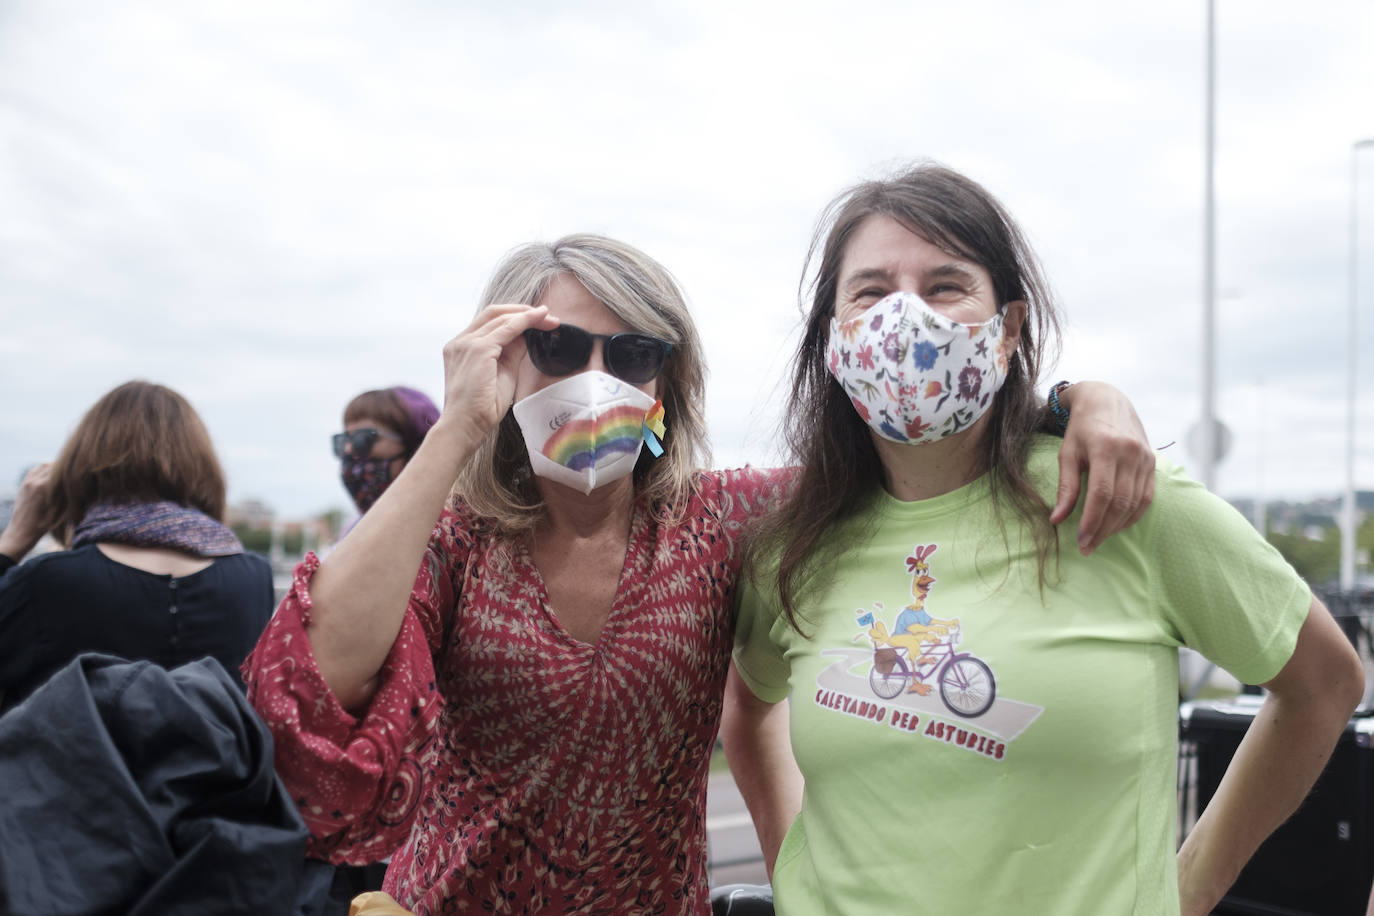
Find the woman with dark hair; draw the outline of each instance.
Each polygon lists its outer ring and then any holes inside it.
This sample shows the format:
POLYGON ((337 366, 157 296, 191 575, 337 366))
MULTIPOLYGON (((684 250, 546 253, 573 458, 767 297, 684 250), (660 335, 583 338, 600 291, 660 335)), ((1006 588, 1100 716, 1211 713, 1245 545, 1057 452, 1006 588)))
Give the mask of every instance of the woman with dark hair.
POLYGON ((0 686, 10 707, 80 652, 97 651, 172 667, 210 654, 234 675, 273 612, 271 568, 263 558, 245 552, 237 538, 223 523, 226 481, 204 425, 189 403, 170 388, 133 380, 107 393, 84 415, 53 464, 39 465, 26 475, 10 523, 0 535, 0 686), (18 562, 49 532, 68 549, 18 562))
POLYGON ((833 204, 816 235, 821 259, 795 370, 788 439, 801 468, 798 486, 762 530, 742 601, 725 743, 765 847, 780 914, 929 912, 1030 913, 1207 913, 1261 841, 1293 811, 1316 778, 1362 692, 1363 670, 1347 639, 1296 573, 1233 509, 1161 461, 1153 502, 1140 521, 1087 556, 1075 549, 1069 527, 1050 524, 1057 442, 1046 436, 1034 386, 1057 340, 1056 313, 1033 253, 1011 218, 981 186, 946 168, 922 165, 888 180, 860 184, 833 204), (1212 802, 1175 858, 1177 652, 1188 645, 1270 694, 1212 802), (762 741, 789 694, 791 745, 801 772, 762 741))
MULTIPOLYGON (((710 471, 704 415, 705 366, 695 325, 675 280, 659 263, 629 245, 592 234, 519 247, 496 268, 471 325, 444 346, 445 396, 441 415, 399 477, 325 560, 307 556, 290 592, 246 665, 251 700, 273 729, 278 768, 312 831, 311 852, 337 862, 362 862, 391 853, 385 889, 416 912, 709 913, 704 800, 733 637, 732 608, 746 524, 775 499, 783 475, 754 469, 710 471)), ((1131 515, 1134 487, 1109 529, 1131 515)), ((1099 416, 1114 417, 1120 402, 1111 398, 1099 416)), ((1099 432, 1095 441, 1135 442, 1099 432)))
MULTIPOLYGON (((438 409, 427 395, 411 387, 396 386, 362 392, 349 401, 343 413, 344 431, 331 436, 333 454, 341 461, 340 478, 360 514, 344 530, 345 535, 399 475, 439 416, 438 409)), ((321 916, 349 913, 349 903, 360 894, 380 889, 387 865, 385 861, 363 865, 355 864, 338 866, 320 910, 321 916)), ((314 871, 319 867, 312 863, 309 868, 314 871)))
POLYGON ((351 399, 344 411, 344 431, 332 437, 333 453, 341 462, 341 480, 360 513, 366 512, 403 469, 439 416, 439 410, 426 395, 413 388, 397 386, 389 388, 366 391, 351 399))

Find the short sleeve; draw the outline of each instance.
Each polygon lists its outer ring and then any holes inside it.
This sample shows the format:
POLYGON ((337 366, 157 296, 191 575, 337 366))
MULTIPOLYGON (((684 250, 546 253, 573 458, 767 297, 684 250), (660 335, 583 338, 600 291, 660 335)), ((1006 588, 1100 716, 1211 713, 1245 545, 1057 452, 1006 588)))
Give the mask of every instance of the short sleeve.
POLYGON ((276 746, 276 767, 311 831, 310 854, 337 862, 367 863, 383 859, 405 840, 422 792, 423 774, 430 769, 423 757, 434 749, 430 736, 442 711, 443 699, 437 690, 433 656, 441 650, 456 600, 450 570, 465 557, 454 557, 453 519, 442 517, 420 566, 400 630, 378 675, 378 686, 369 704, 354 715, 343 708, 320 674, 307 632, 313 607, 309 587, 320 561, 311 553, 296 568, 291 589, 242 668, 250 700, 271 729, 276 746))
POLYGON ((1155 596, 1172 636, 1230 672, 1244 684, 1261 684, 1275 677, 1294 652, 1298 633, 1311 606, 1311 590, 1281 554, 1236 510, 1170 465, 1160 471, 1151 537, 1156 572, 1155 596))
POLYGON ((790 691, 790 668, 783 649, 774 638, 779 629, 787 625, 780 619, 776 602, 766 600, 765 594, 777 594, 774 590, 762 591, 752 576, 744 576, 739 592, 734 659, 736 669, 754 694, 766 702, 775 703, 785 699, 790 691))

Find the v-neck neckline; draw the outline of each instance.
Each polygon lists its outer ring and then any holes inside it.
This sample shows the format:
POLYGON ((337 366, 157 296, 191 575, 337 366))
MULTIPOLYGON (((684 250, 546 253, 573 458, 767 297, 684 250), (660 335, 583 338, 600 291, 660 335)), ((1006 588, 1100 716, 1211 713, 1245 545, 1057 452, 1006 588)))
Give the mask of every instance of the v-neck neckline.
POLYGON ((559 618, 553 607, 547 584, 532 553, 532 537, 528 535, 519 539, 520 561, 527 565, 532 581, 536 584, 540 610, 553 631, 567 644, 582 653, 595 653, 599 651, 613 622, 624 613, 626 594, 634 585, 631 574, 640 564, 649 513, 642 504, 643 500, 636 496, 631 509, 631 518, 625 552, 610 607, 594 642, 586 642, 573 635, 559 618))

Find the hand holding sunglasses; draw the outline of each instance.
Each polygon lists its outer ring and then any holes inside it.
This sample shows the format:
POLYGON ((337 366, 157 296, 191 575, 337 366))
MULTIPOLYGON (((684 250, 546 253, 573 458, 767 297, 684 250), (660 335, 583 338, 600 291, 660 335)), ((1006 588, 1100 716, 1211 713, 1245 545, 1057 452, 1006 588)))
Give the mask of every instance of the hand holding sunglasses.
POLYGON ((372 448, 380 437, 400 442, 401 437, 393 433, 372 427, 363 427, 352 431, 335 434, 331 437, 333 453, 336 457, 341 458, 348 454, 357 459, 365 459, 370 457, 372 448))
POLYGON ((595 340, 602 341, 604 363, 611 374, 633 385, 641 385, 653 380, 660 372, 673 346, 670 342, 648 335, 632 332, 611 335, 593 334, 579 327, 564 323, 551 330, 529 329, 524 332, 529 357, 535 368, 546 375, 557 377, 569 375, 584 368, 589 361, 595 340))

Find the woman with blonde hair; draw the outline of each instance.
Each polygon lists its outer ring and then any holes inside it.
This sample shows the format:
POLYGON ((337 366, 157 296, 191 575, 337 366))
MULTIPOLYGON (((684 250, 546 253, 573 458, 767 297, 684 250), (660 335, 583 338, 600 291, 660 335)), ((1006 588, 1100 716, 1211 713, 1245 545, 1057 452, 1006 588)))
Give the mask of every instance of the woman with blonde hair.
POLYGON ((676 282, 662 266, 631 246, 599 236, 577 235, 517 249, 496 268, 472 325, 444 346, 445 396, 440 416, 398 478, 323 562, 310 555, 297 570, 294 585, 245 667, 251 699, 275 732, 278 768, 313 831, 312 852, 338 862, 363 862, 392 854, 384 889, 420 915, 491 907, 503 912, 708 913, 704 800, 733 634, 732 606, 746 523, 778 496, 780 474, 752 469, 707 472, 702 347, 676 282))
POLYGON ((270 565, 262 558, 247 552, 224 523, 226 481, 205 426, 190 404, 171 388, 133 380, 108 392, 85 414, 52 464, 38 465, 25 476, 11 521, 0 535, 0 685, 7 707, 16 703, 77 654, 93 650, 170 667, 210 654, 234 675, 270 617, 274 603, 270 565), (47 532, 67 548, 18 563, 47 532))

